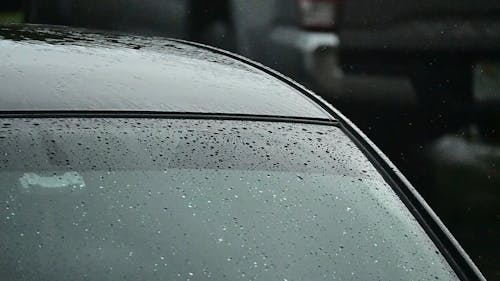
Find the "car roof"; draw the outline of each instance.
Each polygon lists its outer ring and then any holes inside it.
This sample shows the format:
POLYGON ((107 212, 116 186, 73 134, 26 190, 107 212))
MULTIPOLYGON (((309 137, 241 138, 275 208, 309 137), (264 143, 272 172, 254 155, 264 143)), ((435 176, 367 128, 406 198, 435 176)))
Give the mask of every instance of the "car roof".
POLYGON ((332 119, 319 105, 288 83, 272 75, 262 67, 244 62, 235 55, 229 56, 220 51, 175 40, 154 37, 150 38, 60 27, 27 25, 0 26, 0 111, 70 111, 74 110, 89 111, 142 111, 209 113, 280 116, 332 119))

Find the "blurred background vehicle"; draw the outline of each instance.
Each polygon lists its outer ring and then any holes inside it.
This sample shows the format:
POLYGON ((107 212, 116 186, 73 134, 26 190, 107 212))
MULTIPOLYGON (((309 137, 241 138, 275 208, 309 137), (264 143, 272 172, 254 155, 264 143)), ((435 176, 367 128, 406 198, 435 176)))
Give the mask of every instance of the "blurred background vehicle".
POLYGON ((493 0, 469 1, 350 0, 258 0, 254 1, 234 0, 146 0, 142 1, 84 0, 27 0, 22 8, 19 1, 13 6, 23 13, 8 11, 4 21, 16 22, 25 18, 28 22, 58 24, 181 38, 213 45, 251 58, 275 69, 306 85, 346 113, 405 173, 447 224, 458 239, 489 278, 500 280, 500 270, 497 265, 500 255, 494 246, 500 244, 500 174, 499 170, 500 158, 500 2, 493 0))

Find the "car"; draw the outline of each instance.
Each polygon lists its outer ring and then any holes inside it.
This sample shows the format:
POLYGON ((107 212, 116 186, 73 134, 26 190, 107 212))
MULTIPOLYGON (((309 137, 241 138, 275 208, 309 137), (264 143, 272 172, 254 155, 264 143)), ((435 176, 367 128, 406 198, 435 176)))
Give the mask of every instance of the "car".
POLYGON ((0 239, 0 276, 5 280, 283 280, 485 280, 480 272, 439 219, 400 172, 360 131, 335 108, 297 83, 259 64, 225 51, 186 41, 48 26, 26 25, 0 26, 0 239))

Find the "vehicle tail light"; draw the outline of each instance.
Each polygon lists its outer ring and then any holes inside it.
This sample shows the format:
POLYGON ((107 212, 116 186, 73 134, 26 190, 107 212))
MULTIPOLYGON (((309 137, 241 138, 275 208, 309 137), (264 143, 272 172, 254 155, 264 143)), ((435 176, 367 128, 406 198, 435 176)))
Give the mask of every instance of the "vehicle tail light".
POLYGON ((339 0, 298 0, 299 19, 302 27, 309 29, 334 29, 336 24, 338 20, 337 16, 338 8, 338 4, 339 0))

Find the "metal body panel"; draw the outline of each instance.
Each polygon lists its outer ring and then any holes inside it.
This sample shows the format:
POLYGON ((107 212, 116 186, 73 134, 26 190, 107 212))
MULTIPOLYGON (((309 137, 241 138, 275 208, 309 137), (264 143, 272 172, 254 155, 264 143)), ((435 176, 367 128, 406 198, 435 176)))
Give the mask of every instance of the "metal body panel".
POLYGON ((0 28, 0 84, 0 110, 115 110, 244 114, 328 118, 327 114, 309 99, 288 85, 265 73, 240 61, 189 45, 164 39, 90 33, 72 29, 15 26, 0 28))

